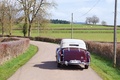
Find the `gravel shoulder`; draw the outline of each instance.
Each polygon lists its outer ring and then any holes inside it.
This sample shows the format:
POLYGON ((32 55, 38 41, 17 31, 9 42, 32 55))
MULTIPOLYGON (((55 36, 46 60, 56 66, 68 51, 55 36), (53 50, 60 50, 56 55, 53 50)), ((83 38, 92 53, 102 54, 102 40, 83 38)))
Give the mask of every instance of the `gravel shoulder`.
POLYGON ((89 69, 83 69, 77 66, 64 67, 60 69, 58 68, 57 67, 55 56, 55 52, 57 47, 60 47, 56 44, 48 43, 44 42, 32 41, 30 43, 35 45, 38 46, 39 49, 35 56, 34 56, 23 66, 17 70, 15 74, 11 76, 8 80, 102 80, 89 66, 89 69))

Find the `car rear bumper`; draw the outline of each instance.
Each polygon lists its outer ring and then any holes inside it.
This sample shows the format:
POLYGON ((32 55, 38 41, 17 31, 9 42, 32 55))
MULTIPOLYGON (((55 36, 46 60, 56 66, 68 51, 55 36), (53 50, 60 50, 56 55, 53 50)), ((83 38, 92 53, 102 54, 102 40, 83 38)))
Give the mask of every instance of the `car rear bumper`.
POLYGON ((68 61, 62 61, 61 64, 64 65, 64 64, 67 65, 89 65, 89 62, 82 62, 79 60, 72 60, 68 61))

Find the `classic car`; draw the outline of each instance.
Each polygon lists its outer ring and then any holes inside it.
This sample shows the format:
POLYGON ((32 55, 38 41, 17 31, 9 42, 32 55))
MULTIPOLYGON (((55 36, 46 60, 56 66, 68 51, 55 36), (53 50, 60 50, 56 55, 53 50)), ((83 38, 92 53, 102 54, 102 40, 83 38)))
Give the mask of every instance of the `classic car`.
POLYGON ((60 47, 56 49, 56 56, 57 66, 60 67, 63 65, 67 65, 65 66, 72 65, 82 65, 86 68, 84 69, 88 69, 90 62, 90 52, 88 51, 87 50, 85 42, 83 40, 75 39, 62 39, 60 45, 60 47))

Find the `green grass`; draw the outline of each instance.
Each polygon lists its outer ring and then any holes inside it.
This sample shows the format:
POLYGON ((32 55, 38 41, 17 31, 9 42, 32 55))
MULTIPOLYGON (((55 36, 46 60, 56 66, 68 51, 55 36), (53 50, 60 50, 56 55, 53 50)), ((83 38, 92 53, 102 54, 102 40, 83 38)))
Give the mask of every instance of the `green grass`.
MULTIPOLYGON (((73 31, 73 38, 86 40, 97 41, 103 41, 112 42, 113 40, 113 35, 112 31, 109 33, 105 33, 105 31, 101 33, 97 32, 92 31, 94 32, 83 31, 85 32, 77 32, 73 31)), ((33 31, 32 36, 39 36, 43 37, 56 38, 71 38, 71 31, 46 31, 45 33, 41 32, 39 35, 37 32, 38 31, 33 31)), ((117 38, 118 36, 117 41, 119 41, 120 43, 120 39, 119 36, 120 38, 120 33, 117 33, 117 38)))
POLYGON ((0 66, 0 80, 7 80, 10 76, 16 72, 18 68, 19 68, 27 62, 37 51, 37 47, 32 45, 30 45, 29 49, 23 54, 19 56, 16 58, 14 58, 12 59, 0 66))
POLYGON ((97 72, 99 76, 102 76, 100 77, 104 80, 120 80, 120 70, 117 68, 113 68, 113 64, 111 60, 104 58, 101 56, 99 56, 95 54, 91 54, 91 59, 92 57, 91 62, 91 67, 97 72))

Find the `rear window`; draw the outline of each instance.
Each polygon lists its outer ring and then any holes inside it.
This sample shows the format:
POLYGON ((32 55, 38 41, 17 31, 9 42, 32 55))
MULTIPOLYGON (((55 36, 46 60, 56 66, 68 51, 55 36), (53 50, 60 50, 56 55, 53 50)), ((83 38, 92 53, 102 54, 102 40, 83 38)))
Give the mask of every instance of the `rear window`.
POLYGON ((69 46, 80 46, 77 44, 69 44, 69 46))

